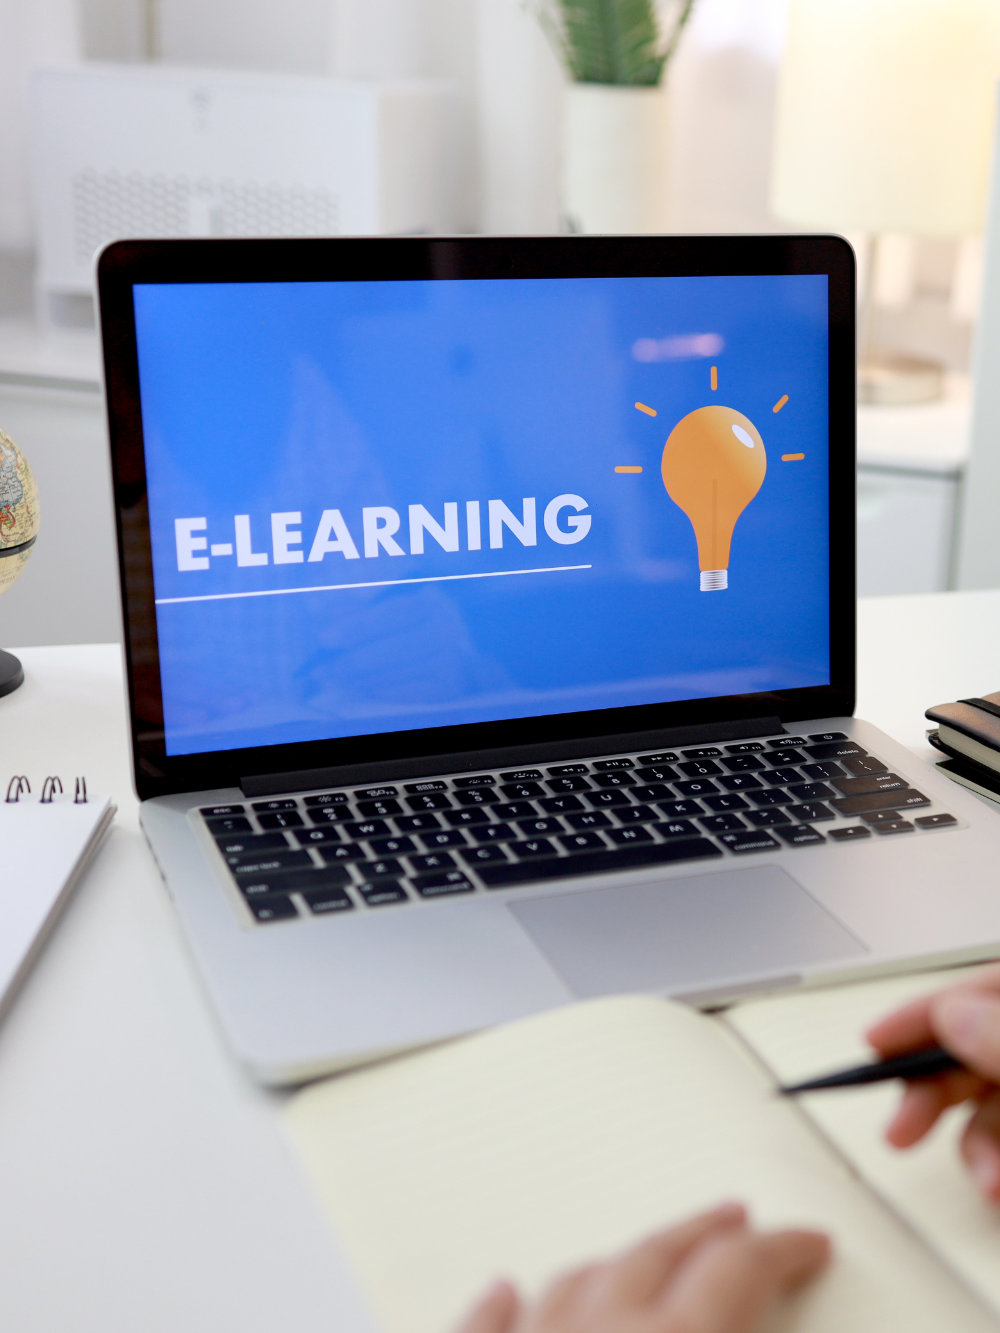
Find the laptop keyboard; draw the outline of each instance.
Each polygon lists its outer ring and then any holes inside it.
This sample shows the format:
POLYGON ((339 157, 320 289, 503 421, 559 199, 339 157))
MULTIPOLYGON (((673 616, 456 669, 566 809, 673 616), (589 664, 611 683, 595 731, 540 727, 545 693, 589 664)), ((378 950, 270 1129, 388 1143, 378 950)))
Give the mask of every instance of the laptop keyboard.
POLYGON ((906 835, 959 826, 957 820, 841 732, 741 742, 310 793, 203 808, 198 811, 254 920, 260 922, 377 908, 556 879, 680 862, 906 835))

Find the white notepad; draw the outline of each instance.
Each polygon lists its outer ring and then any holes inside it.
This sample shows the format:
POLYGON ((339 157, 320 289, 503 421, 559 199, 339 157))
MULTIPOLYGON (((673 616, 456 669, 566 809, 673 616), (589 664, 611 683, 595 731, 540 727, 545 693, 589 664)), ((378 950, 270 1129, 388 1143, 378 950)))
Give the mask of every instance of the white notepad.
POLYGON ((23 779, 13 778, 6 787, 6 798, 0 793, 0 989, 0 1016, 4 1013, 52 927, 86 863, 111 823, 115 808, 109 796, 87 794, 85 786, 77 785, 73 792, 62 793, 56 780, 46 779, 40 790, 25 790, 23 779))

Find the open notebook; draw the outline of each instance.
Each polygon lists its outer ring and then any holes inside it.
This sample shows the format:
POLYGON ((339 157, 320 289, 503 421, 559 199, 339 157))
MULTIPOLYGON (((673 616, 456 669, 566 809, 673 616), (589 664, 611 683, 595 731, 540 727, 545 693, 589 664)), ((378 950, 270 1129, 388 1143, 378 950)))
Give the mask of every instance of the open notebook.
POLYGON ((567 1267, 613 1252, 655 1228, 724 1199, 743 1198, 762 1225, 817 1225, 833 1234, 837 1256, 829 1273, 780 1312, 774 1326, 810 1333, 883 1333, 887 1330, 995 1329, 1000 1308, 1000 1217, 980 1201, 954 1159, 954 1133, 938 1134, 925 1149, 897 1157, 880 1140, 896 1090, 884 1086, 784 1101, 774 1095, 775 1082, 818 1072, 865 1054, 857 1034, 868 1021, 935 983, 926 976, 749 1003, 716 1018, 652 997, 621 997, 585 1002, 308 1088, 290 1099, 286 1123, 320 1199, 386 1333, 446 1333, 491 1278, 505 1273, 530 1292, 567 1267))

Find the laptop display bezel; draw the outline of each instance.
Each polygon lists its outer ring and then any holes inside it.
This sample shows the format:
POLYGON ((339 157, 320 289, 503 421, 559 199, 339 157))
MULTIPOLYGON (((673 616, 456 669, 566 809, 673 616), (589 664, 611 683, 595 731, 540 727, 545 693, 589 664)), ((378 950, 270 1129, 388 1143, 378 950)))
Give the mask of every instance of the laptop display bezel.
POLYGON ((850 716, 855 704, 855 278, 853 250, 837 236, 761 236, 373 237, 291 240, 120 241, 110 245, 99 255, 96 275, 117 528, 134 777, 138 797, 232 787, 267 774, 345 767, 359 762, 415 765, 428 754, 475 755, 475 766, 488 767, 491 750, 574 742, 623 734, 638 735, 764 717, 790 722, 813 717, 850 716), (167 755, 164 731, 132 287, 140 283, 263 282, 702 275, 826 274, 829 294, 829 416, 830 684, 816 687, 529 718, 188 755, 167 755))

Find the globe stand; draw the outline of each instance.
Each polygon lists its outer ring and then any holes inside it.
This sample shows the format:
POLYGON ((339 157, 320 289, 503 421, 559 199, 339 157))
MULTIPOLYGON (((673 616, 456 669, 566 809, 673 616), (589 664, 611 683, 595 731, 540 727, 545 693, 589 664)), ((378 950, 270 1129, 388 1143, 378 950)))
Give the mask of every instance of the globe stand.
POLYGON ((14 656, 0 649, 0 697, 11 693, 23 683, 24 677, 22 666, 19 660, 14 656))

